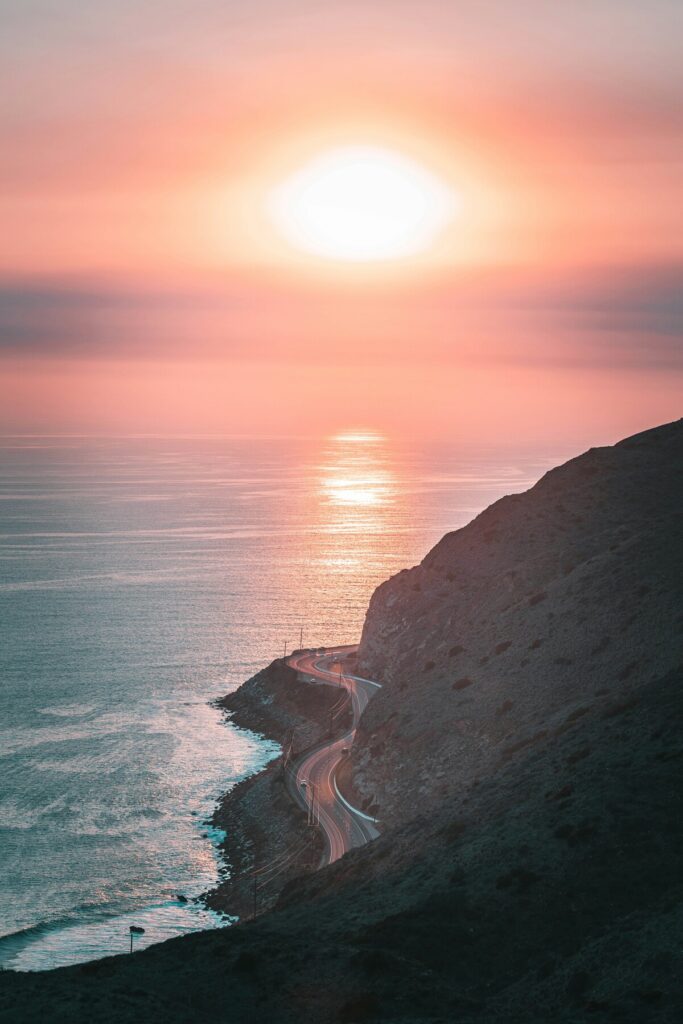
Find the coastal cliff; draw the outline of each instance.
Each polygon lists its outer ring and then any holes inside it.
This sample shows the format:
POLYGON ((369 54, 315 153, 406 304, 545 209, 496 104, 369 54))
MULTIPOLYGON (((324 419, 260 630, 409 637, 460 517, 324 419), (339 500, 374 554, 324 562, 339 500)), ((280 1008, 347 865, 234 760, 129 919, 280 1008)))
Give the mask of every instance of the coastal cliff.
MULTIPOLYGON (((217 704, 236 726, 260 733, 280 744, 284 751, 262 771, 244 780, 222 797, 212 819, 212 825, 226 833, 221 846, 225 878, 205 898, 206 904, 213 909, 244 920, 262 913, 275 904, 282 890, 292 879, 318 869, 324 844, 319 831, 308 826, 306 815, 292 800, 285 787, 285 755, 293 756, 324 739, 328 731, 330 710, 337 705, 339 696, 337 688, 321 684, 310 685, 299 680, 297 673, 281 659, 277 659, 217 704)), ((337 726, 343 730, 348 720, 348 711, 337 716, 337 726)))
MULTIPOLYGON (((362 717, 349 761, 354 790, 378 809, 383 835, 320 871, 287 876, 270 911, 243 925, 178 939, 136 954, 33 976, 0 975, 0 1023, 148 1021, 152 1024, 219 1021, 255 1024, 451 1024, 589 1024, 677 1024, 683 1015, 683 986, 678 965, 683 934, 681 724, 683 593, 682 481, 683 421, 589 453, 548 474, 526 494, 502 499, 465 528, 445 537, 419 565, 380 586, 370 604, 359 653, 358 672, 383 683, 362 717)), ((310 691, 299 690, 276 664, 226 701, 236 721, 285 741, 297 716, 305 733, 310 691)), ((256 814, 263 832, 280 835, 274 764, 263 777, 263 801, 234 802, 238 818, 256 814)))
POLYGON ((630 438, 610 448, 595 449, 548 473, 526 493, 502 498, 462 529, 445 536, 417 567, 400 573, 379 587, 370 602, 359 651, 359 673, 383 681, 383 688, 365 714, 351 758, 355 786, 385 820, 398 823, 406 817, 406 801, 418 795, 423 810, 459 792, 481 774, 501 771, 512 761, 546 745, 581 718, 605 714, 680 666, 681 658, 683 458, 683 420, 630 438))

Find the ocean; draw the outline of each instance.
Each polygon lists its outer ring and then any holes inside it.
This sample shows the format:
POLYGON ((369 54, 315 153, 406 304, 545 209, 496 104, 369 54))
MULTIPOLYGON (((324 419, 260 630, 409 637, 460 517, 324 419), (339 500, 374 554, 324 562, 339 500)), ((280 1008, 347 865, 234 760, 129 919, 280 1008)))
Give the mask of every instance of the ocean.
POLYGON ((296 647, 358 641, 370 594, 384 578, 418 561, 446 531, 461 526, 502 494, 524 490, 547 469, 576 452, 538 447, 514 451, 504 442, 497 446, 400 443, 370 431, 349 430, 327 438, 157 438, 7 437, 0 439, 0 968, 40 970, 128 950, 130 924, 145 928, 135 948, 185 932, 230 924, 193 901, 225 872, 208 819, 218 796, 278 753, 276 744, 231 726, 209 702, 234 688, 275 657, 296 647))

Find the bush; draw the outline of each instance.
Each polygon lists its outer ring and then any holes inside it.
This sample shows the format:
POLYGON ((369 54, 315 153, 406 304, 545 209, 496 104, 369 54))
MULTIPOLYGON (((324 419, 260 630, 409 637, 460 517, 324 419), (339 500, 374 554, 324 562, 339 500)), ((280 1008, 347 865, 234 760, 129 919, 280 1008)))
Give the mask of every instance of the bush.
POLYGON ((462 690, 472 685, 474 681, 468 677, 462 677, 454 682, 452 685, 452 689, 457 691, 462 690))

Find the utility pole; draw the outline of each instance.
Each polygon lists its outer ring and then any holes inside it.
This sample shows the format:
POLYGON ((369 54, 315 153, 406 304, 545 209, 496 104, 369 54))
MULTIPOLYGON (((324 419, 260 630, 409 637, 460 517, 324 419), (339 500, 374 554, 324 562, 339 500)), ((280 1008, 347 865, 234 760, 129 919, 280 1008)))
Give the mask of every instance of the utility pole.
POLYGON ((300 649, 303 649, 303 625, 302 623, 300 630, 300 646, 299 644, 300 649))
POLYGON ((285 640, 284 644, 283 655, 283 660, 286 660, 287 650, 287 643, 285 640))

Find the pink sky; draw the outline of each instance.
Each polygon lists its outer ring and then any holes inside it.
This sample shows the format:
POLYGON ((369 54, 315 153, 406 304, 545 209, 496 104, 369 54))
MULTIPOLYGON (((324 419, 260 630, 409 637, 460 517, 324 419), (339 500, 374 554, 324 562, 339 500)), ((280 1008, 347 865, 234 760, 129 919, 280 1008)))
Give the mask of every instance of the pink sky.
POLYGON ((3 432, 316 433, 359 421, 382 429, 435 435, 606 440, 680 415, 683 234, 679 41, 683 27, 680 5, 670 2, 518 3, 357 2, 149 3, 92 4, 35 2, 15 5, 0 47, 9 82, 0 98, 0 377, 0 428, 3 432), (432 250, 403 262, 350 269, 292 252, 263 215, 264 195, 313 153, 356 141, 396 149, 428 168, 459 195, 460 214, 432 250))

